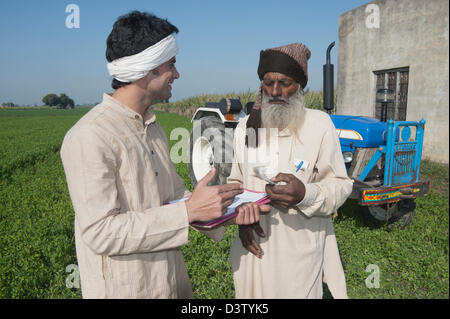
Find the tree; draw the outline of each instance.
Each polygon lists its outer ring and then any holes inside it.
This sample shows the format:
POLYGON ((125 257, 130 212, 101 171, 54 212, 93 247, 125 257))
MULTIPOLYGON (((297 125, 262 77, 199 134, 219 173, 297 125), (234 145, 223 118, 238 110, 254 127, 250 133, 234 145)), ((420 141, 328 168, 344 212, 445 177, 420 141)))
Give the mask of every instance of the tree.
POLYGON ((45 105, 53 106, 57 106, 58 105, 60 101, 59 102, 59 98, 56 94, 50 93, 52 94, 47 94, 42 100, 45 105))
POLYGON ((75 106, 74 100, 69 98, 69 102, 67 106, 65 107, 73 109, 75 106))
POLYGON ((55 106, 58 108, 74 108, 75 103, 73 99, 72 99, 64 93, 61 93, 59 97, 55 94, 51 93, 52 94, 47 94, 42 100, 44 104, 51 106, 55 106))
POLYGON ((70 98, 64 93, 62 93, 59 98, 60 101, 59 105, 63 108, 73 108, 74 106, 74 101, 70 98))

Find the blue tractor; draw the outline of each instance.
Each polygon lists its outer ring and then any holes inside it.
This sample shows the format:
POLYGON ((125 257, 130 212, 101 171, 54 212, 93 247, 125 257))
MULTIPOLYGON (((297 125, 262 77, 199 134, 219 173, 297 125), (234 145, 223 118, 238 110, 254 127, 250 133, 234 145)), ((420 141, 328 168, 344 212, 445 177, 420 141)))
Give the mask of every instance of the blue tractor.
POLYGON ((425 121, 401 121, 395 122, 391 120, 387 122, 373 118, 367 117, 340 115, 330 115, 338 132, 344 159, 349 177, 353 179, 354 183, 351 199, 356 199, 363 209, 364 217, 370 221, 393 223, 398 220, 402 228, 409 224, 414 215, 415 204, 414 198, 430 193, 430 182, 419 179, 422 148, 425 121))
MULTIPOLYGON (((386 111, 392 92, 388 88, 377 91, 377 101, 382 104, 381 119, 363 116, 341 115, 331 114, 334 107, 333 66, 330 62, 330 50, 334 46, 334 42, 327 48, 327 62, 324 66, 324 87, 323 92, 324 108, 329 114, 337 130, 344 160, 349 176, 354 182, 353 190, 350 199, 356 200, 361 207, 364 218, 368 223, 387 224, 391 225, 398 221, 402 229, 412 221, 415 209, 415 198, 428 194, 430 190, 430 181, 420 179, 420 169, 425 121, 400 121, 386 120, 386 111)), ((206 103, 205 107, 197 109, 192 119, 195 128, 191 131, 189 172, 193 187, 213 166, 218 170, 213 184, 224 184, 231 171, 231 161, 224 160, 223 153, 228 159, 232 158, 233 146, 233 130, 242 118, 251 112, 253 102, 247 103, 244 109, 239 99, 223 99, 218 102, 206 103), (203 134, 212 129, 215 133, 203 134), (193 134, 195 130, 201 134, 193 134)))

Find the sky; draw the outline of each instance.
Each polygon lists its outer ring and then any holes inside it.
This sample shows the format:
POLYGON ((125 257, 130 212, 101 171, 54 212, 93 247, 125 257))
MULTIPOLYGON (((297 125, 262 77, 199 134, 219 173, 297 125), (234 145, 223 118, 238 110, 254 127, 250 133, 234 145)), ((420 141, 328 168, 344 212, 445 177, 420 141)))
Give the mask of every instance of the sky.
POLYGON ((338 33, 338 19, 341 14, 370 2, 359 0, 290 0, 278 1, 256 0, 224 1, 208 0, 130 0, 126 1, 102 0, 33 0, 0 1, 0 103, 12 102, 18 105, 42 105, 42 99, 47 93, 66 94, 79 105, 100 103, 103 92, 112 92, 111 80, 106 67, 106 40, 117 18, 133 10, 150 12, 161 18, 167 19, 180 30, 176 37, 179 48, 176 65, 181 77, 173 83, 171 102, 200 94, 221 94, 254 91, 260 86, 257 71, 260 50, 297 42, 304 43, 311 51, 311 57, 308 63, 308 89, 315 91, 322 89, 322 68, 326 61, 326 48, 334 40, 336 44, 330 54, 337 75, 338 33), (74 3, 79 9, 79 28, 68 28, 66 23, 73 11, 66 12, 66 7, 74 3))

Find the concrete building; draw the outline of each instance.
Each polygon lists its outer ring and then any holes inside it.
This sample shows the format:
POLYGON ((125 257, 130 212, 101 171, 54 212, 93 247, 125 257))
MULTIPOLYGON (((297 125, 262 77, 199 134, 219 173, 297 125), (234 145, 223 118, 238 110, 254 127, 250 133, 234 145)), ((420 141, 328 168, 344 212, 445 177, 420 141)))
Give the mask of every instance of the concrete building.
POLYGON ((376 101, 376 89, 386 87, 392 88, 396 94, 395 101, 388 109, 388 119, 417 121, 422 118, 426 119, 423 158, 445 163, 449 163, 449 4, 447 0, 376 0, 342 14, 339 19, 338 66, 337 84, 338 96, 335 113, 380 117, 380 105, 376 101))

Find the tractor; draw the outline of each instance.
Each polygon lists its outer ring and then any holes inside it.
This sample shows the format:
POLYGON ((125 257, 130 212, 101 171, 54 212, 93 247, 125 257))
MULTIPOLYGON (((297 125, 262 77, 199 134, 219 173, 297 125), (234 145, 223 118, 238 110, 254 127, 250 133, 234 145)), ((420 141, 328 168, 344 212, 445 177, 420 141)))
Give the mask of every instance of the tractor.
MULTIPOLYGON (((364 116, 342 115, 332 114, 334 109, 334 82, 333 66, 330 62, 330 52, 334 42, 327 47, 326 63, 323 67, 323 107, 331 118, 338 134, 343 157, 349 177, 353 180, 353 189, 349 199, 356 200, 361 209, 365 222, 392 225, 398 221, 402 229, 410 223, 414 215, 415 207, 415 198, 428 194, 430 190, 430 181, 419 179, 425 121, 394 121, 386 118, 388 104, 392 99, 393 91, 387 88, 377 90, 377 100, 382 106, 380 119, 364 116)), ((233 132, 239 122, 249 114, 255 102, 247 102, 244 108, 239 99, 225 98, 218 102, 207 102, 204 107, 198 108, 192 117, 193 127, 190 139, 189 175, 193 186, 214 166, 217 172, 212 184, 224 184, 231 171, 233 152, 233 132)))

